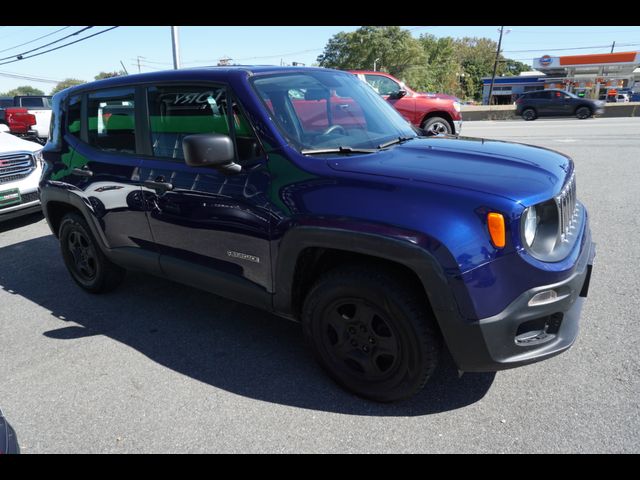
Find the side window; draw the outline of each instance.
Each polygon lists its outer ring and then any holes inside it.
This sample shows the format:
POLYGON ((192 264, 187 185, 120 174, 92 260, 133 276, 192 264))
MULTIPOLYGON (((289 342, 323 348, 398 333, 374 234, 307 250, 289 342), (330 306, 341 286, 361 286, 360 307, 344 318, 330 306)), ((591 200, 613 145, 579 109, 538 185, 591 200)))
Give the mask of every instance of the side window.
POLYGON ((365 74, 365 78, 367 82, 375 89, 378 94, 383 95, 389 95, 393 93, 397 92, 401 89, 399 84, 392 80, 387 77, 381 75, 365 74))
POLYGON ((88 99, 87 113, 88 119, 88 143, 97 148, 112 152, 135 153, 136 149, 135 134, 135 115, 134 88, 124 88, 122 89, 106 90, 89 94, 88 99))
POLYGON ((78 95, 70 97, 68 105, 67 114, 67 132, 77 138, 80 138, 81 134, 81 99, 82 97, 78 95))
POLYGON ((228 100, 226 88, 222 86, 165 86, 149 88, 148 93, 151 139, 154 156, 175 159, 184 159, 182 141, 187 135, 205 133, 217 133, 231 135, 235 132, 236 147, 239 162, 257 156, 258 143, 248 122, 237 104, 228 100), (228 124, 232 117, 234 122, 233 128, 228 124), (231 111, 228 110, 231 102, 231 111))

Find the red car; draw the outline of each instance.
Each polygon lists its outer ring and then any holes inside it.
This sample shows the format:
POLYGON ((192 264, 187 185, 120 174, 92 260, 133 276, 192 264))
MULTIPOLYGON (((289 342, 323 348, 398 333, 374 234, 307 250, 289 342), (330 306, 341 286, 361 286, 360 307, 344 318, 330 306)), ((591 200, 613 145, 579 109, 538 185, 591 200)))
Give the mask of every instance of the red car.
POLYGON ((442 94, 418 93, 407 87, 403 82, 388 74, 382 72, 351 70, 353 74, 370 85, 393 106, 412 124, 425 130, 429 135, 446 134, 459 134, 462 122, 462 116, 460 112, 460 104, 457 98, 442 94))

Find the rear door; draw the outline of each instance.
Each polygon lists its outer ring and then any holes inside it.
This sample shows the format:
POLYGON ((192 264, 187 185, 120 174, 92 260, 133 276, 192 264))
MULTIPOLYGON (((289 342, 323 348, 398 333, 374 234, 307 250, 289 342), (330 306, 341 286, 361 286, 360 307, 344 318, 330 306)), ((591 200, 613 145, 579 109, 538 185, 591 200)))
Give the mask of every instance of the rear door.
POLYGON ((119 249, 119 253, 135 255, 148 261, 148 270, 159 271, 158 257, 153 244, 143 202, 140 178, 139 135, 136 129, 137 124, 135 112, 136 94, 134 87, 124 87, 115 89, 108 89, 71 96, 66 107, 66 125, 63 143, 69 147, 63 152, 50 177, 56 186, 62 187, 72 195, 76 196, 91 214, 93 223, 105 243, 112 249, 119 249))
POLYGON ((539 116, 550 115, 555 115, 555 110, 552 101, 551 91, 539 91, 531 94, 531 104, 536 110, 539 116))

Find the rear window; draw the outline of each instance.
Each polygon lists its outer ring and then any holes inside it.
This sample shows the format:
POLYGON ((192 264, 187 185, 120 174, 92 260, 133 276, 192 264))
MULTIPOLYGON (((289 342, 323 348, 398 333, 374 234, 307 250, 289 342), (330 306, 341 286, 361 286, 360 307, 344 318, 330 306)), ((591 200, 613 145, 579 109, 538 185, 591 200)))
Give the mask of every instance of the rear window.
POLYGON ((38 108, 38 107, 42 108, 46 106, 45 103, 45 99, 36 97, 32 98, 22 98, 21 101, 21 106, 26 107, 33 107, 38 108))
POLYGON ((87 110, 88 122, 88 144, 105 151, 128 153, 135 153, 136 149, 135 132, 135 117, 134 88, 124 88, 120 89, 106 90, 89 94, 87 110))

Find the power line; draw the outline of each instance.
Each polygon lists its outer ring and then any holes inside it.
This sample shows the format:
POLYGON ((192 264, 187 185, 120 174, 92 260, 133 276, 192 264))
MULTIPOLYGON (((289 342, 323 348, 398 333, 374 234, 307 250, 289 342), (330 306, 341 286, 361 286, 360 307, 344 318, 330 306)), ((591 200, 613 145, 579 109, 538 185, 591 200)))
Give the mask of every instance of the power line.
POLYGON ((4 52, 23 46, 34 42, 43 38, 47 37, 64 30, 70 28, 70 26, 65 26, 67 27, 62 28, 50 33, 36 38, 30 41, 2 50, 0 50, 0 53, 4 52))
POLYGON ((118 28, 118 26, 114 26, 96 33, 65 44, 30 56, 22 58, 18 58, 14 60, 7 62, 0 63, 0 65, 4 65, 31 58, 48 53, 52 51, 58 50, 67 46, 83 41, 114 29, 118 28))
MULTIPOLYGON (((580 47, 557 48, 551 49, 545 48, 541 48, 529 50, 517 50, 503 51, 503 53, 525 53, 529 52, 552 51, 557 51, 580 50, 591 49, 606 48, 610 48, 612 44, 607 44, 607 45, 580 47)), ((640 43, 630 43, 626 44, 619 44, 619 46, 629 46, 640 45, 640 43)))
MULTIPOLYGON (((317 48, 281 54, 277 54, 265 56, 246 57, 240 58, 231 58, 231 60, 237 61, 252 60, 265 59, 285 57, 318 51, 324 50, 324 47, 320 48, 317 48)), ((205 63, 216 62, 220 59, 206 59, 202 60, 198 60, 187 62, 181 62, 184 64, 205 63)))
POLYGON ((78 35, 78 34, 91 28, 93 28, 92 26, 88 26, 78 31, 49 43, 33 49, 6 57, 0 59, 0 61, 5 60, 12 58, 16 58, 20 61, 21 57, 27 54, 41 49, 59 42, 68 38, 72 36, 78 35))
POLYGON ((5 77, 19 79, 27 80, 35 82, 46 83, 56 84, 60 82, 60 80, 56 80, 39 77, 35 76, 18 74, 10 72, 0 72, 0 76, 5 77))
POLYGON ((2 36, 0 39, 10 37, 30 29, 31 27, 27 27, 11 33, 2 36))

